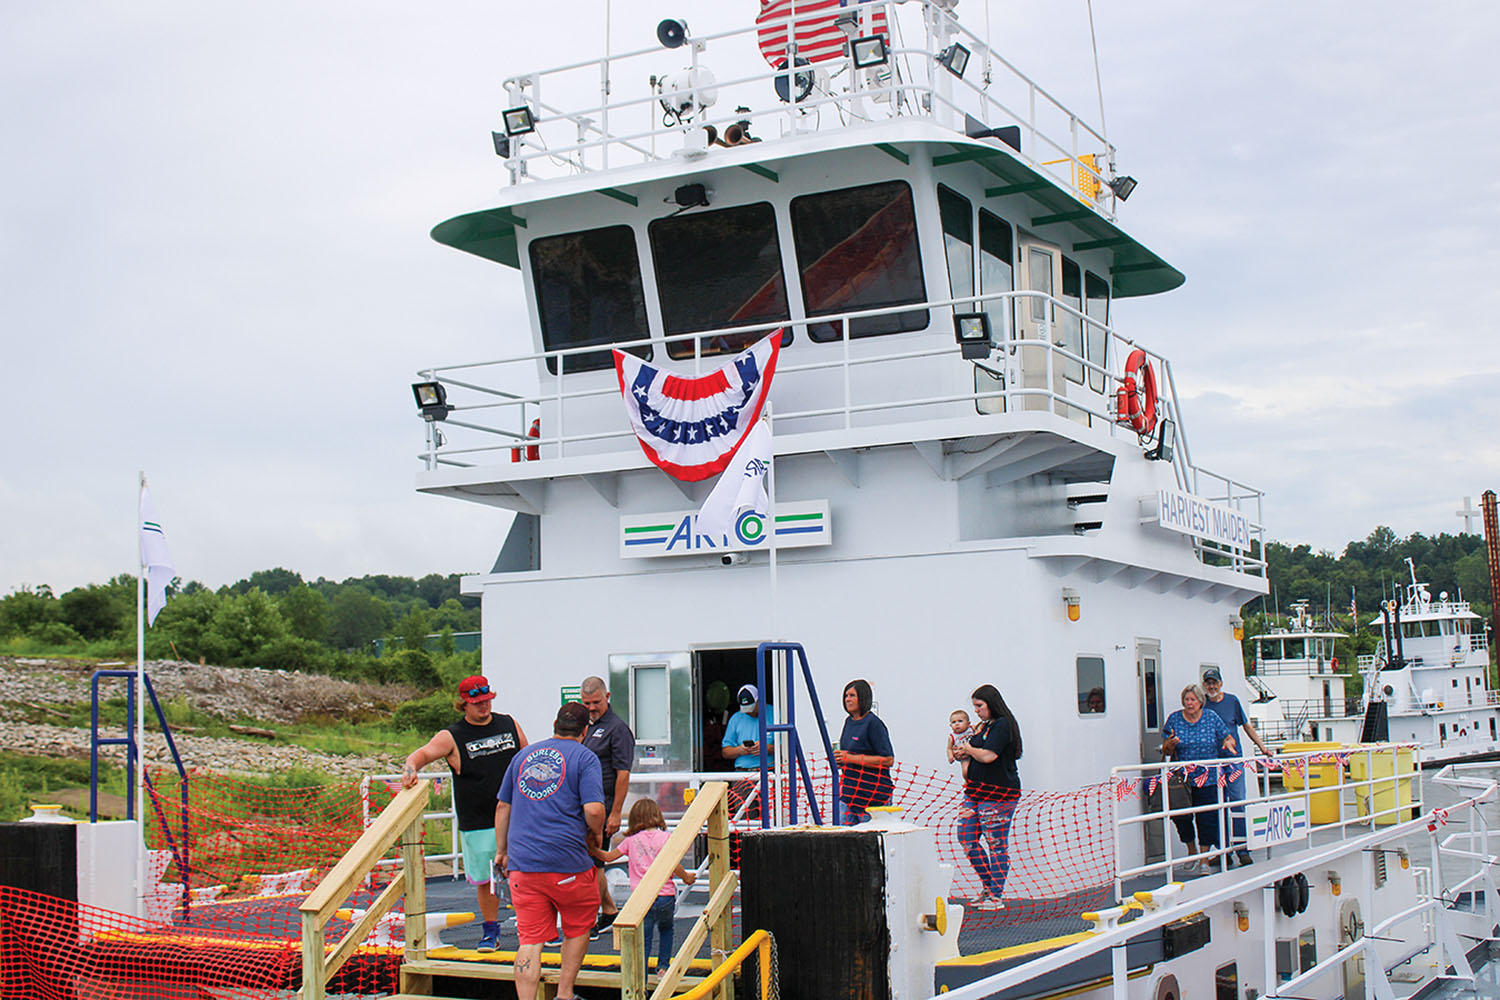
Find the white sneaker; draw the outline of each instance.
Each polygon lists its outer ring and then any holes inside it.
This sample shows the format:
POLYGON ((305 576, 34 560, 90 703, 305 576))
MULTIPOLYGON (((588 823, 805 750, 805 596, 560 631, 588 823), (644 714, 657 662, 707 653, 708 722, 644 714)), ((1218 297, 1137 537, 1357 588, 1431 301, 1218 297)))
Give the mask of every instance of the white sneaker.
POLYGON ((995 897, 986 895, 975 902, 975 909, 994 911, 1005 909, 1004 901, 995 897))
POLYGON ((1202 874, 1202 865, 1197 861, 1185 861, 1187 862, 1173 863, 1172 870, 1174 876, 1189 877, 1195 877, 1202 874))

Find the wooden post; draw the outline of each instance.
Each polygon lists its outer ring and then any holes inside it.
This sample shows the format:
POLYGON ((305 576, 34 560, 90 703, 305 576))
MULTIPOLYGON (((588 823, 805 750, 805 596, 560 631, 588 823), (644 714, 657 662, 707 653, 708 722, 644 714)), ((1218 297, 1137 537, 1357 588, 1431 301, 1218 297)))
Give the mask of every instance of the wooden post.
POLYGON ((401 839, 401 852, 406 885, 405 902, 405 961, 422 961, 426 959, 426 924, 425 863, 422 840, 423 818, 420 811, 406 828, 401 839))
POLYGON ((619 948, 621 959, 622 991, 622 1000, 646 1000, 646 967, 647 961, 644 950, 643 933, 640 925, 620 927, 618 934, 619 948))
POLYGON ((303 982, 301 994, 303 1000, 325 1000, 326 975, 325 977, 324 933, 317 914, 305 912, 302 915, 302 938, 303 982))
MULTIPOLYGON (((716 889, 731 876, 730 838, 730 820, 727 795, 722 795, 708 820, 707 827, 710 861, 709 871, 711 888, 716 889)), ((721 917, 712 924, 710 936, 711 954, 716 962, 732 950, 732 916, 730 907, 726 907, 721 917)), ((734 1000, 733 977, 726 977, 718 991, 719 1000, 734 1000)))

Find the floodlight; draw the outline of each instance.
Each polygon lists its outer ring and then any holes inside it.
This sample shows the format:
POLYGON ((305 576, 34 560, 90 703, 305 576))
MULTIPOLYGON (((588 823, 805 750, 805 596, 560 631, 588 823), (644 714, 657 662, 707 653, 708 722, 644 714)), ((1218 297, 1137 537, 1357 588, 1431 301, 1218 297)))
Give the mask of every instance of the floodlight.
POLYGON ((1158 439, 1156 445, 1144 455, 1147 460, 1171 462, 1173 457, 1173 422, 1168 419, 1163 419, 1160 424, 1158 439))
POLYGON ((657 39, 665 48, 674 49, 683 45, 688 36, 688 27, 685 21, 677 19, 668 18, 661 21, 657 28, 657 39))
POLYGON ((444 421, 453 408, 446 403, 446 388, 439 382, 432 381, 412 384, 412 390, 421 416, 428 421, 444 421))
POLYGON ((1110 179, 1108 185, 1120 201, 1128 200, 1138 183, 1133 177, 1126 175, 1110 179))
POLYGON ((507 136, 512 137, 534 132, 536 127, 535 118, 530 108, 525 105, 507 110, 503 114, 504 125, 507 136))
POLYGON ((672 201, 683 209, 695 207, 706 207, 710 204, 709 197, 710 192, 702 183, 678 186, 675 190, 672 201))
POLYGON ((962 78, 971 54, 968 48, 959 43, 953 42, 937 56, 937 62, 951 73, 957 77, 962 78))
POLYGON ((861 69, 882 65, 888 61, 888 54, 885 39, 881 34, 853 39, 850 43, 850 50, 854 68, 861 69))
POLYGON ((509 158, 511 151, 509 138, 505 133, 491 131, 492 139, 496 155, 505 158, 509 158))
POLYGON ((983 359, 989 355, 993 347, 988 315, 982 313, 954 313, 955 340, 961 348, 962 357, 969 360, 983 359))

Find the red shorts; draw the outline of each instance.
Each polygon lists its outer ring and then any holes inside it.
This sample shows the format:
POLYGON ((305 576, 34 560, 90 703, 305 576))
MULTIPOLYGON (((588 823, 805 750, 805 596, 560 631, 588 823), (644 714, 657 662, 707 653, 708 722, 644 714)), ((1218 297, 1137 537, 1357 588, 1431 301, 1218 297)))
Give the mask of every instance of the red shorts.
POLYGON ((544 944, 553 938, 560 921, 563 938, 570 938, 589 933, 594 927, 601 902, 594 868, 575 874, 510 872, 508 877, 512 901, 517 917, 517 930, 520 945, 544 944))

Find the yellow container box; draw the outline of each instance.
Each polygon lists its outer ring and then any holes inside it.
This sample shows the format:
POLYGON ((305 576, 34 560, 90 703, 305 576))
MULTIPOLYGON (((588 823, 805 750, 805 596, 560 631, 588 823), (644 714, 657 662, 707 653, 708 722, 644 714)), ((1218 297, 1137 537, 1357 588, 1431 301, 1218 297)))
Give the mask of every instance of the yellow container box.
POLYGON ((1291 790, 1326 788, 1330 790, 1312 793, 1310 798, 1309 821, 1315 825, 1338 822, 1340 815, 1340 804, 1338 787, 1341 783, 1342 767, 1334 755, 1346 749, 1341 742, 1287 742, 1280 747, 1281 755, 1311 754, 1307 760, 1304 774, 1286 762, 1283 763, 1282 779, 1284 788, 1291 790))
POLYGON ((1412 781, 1417 769, 1413 748, 1385 746, 1371 749, 1354 749, 1349 756, 1350 778, 1353 784, 1358 816, 1363 817, 1373 814, 1375 825, 1392 825, 1409 816, 1413 799, 1412 781), (1378 778, 1370 786, 1357 783, 1378 778))

